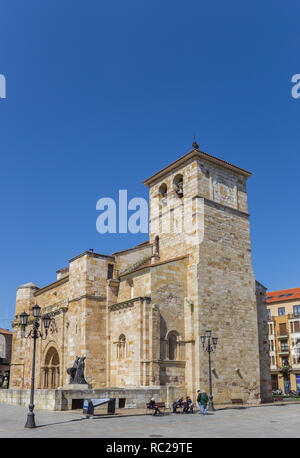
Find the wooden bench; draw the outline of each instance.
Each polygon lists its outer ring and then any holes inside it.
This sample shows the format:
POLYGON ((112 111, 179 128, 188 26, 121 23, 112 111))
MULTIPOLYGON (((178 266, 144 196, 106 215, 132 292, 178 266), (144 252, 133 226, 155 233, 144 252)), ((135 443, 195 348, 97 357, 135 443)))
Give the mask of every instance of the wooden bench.
POLYGON ((190 405, 187 411, 183 410, 186 408, 186 404, 184 401, 184 404, 182 408, 182 413, 193 413, 194 405, 195 404, 190 405))
POLYGON ((241 399, 231 399, 232 404, 243 404, 243 400, 241 399))
MULTIPOLYGON (((155 405, 160 411, 162 415, 163 414, 164 415, 166 407, 165 402, 156 402, 155 405)), ((146 405, 146 415, 150 410, 152 415, 153 415, 155 411, 155 409, 150 407, 150 405, 152 404, 148 403, 146 405)))
MULTIPOLYGON (((185 410, 186 406, 186 402, 184 402, 183 405, 175 407, 176 413, 181 413, 176 411, 179 410, 181 410, 182 413, 193 413, 194 407, 195 407, 193 403, 191 407, 189 407, 189 408, 186 412, 185 410)), ((173 413, 175 413, 174 410, 173 413)))

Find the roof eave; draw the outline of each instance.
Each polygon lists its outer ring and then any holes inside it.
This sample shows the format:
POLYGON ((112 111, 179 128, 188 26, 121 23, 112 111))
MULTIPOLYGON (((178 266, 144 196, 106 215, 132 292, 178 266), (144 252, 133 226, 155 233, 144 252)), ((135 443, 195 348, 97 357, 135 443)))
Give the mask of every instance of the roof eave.
POLYGON ((154 182, 158 180, 168 172, 170 172, 178 168, 182 165, 187 161, 196 158, 207 160, 215 164, 225 168, 229 169, 238 174, 247 177, 245 178, 251 177, 252 173, 246 170, 215 157, 209 154, 204 152, 197 149, 193 149, 187 153, 159 171, 144 181, 143 184, 149 187, 154 182))

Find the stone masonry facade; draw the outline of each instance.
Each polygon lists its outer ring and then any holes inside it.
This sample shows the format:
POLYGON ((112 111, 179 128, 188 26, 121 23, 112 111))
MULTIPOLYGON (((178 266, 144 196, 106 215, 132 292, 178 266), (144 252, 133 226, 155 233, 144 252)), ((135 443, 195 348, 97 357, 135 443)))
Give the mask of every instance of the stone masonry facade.
POLYGON ((212 356, 214 401, 218 403, 230 403, 233 398, 241 398, 246 403, 257 403, 270 401, 271 391, 265 298, 265 288, 255 280, 252 268, 246 181, 251 174, 245 170, 202 152, 195 143, 191 151, 143 182, 149 188, 150 202, 149 241, 124 251, 115 253, 110 256, 87 251, 70 260, 67 267, 57 271, 57 281, 41 288, 32 283, 20 286, 17 291, 10 387, 14 389, 29 389, 33 339, 23 339, 18 317, 24 310, 30 314, 32 306, 36 303, 53 318, 47 339, 38 341, 36 364, 36 387, 42 390, 61 388, 70 382, 66 370, 72 366, 76 356, 86 356, 86 381, 95 390, 119 389, 144 391, 169 388, 194 397, 198 388, 208 390, 208 355, 203 351, 200 338, 209 328, 218 339, 218 345, 212 356))

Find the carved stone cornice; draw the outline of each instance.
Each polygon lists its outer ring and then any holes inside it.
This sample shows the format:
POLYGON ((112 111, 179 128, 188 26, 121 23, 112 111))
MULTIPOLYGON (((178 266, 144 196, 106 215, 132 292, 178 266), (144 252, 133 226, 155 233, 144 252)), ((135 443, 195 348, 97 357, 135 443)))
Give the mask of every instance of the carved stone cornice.
POLYGON ((68 299, 65 299, 59 302, 42 308, 42 314, 47 313, 51 316, 53 316, 59 314, 68 310, 68 299))
POLYGON ((141 297, 133 298, 129 300, 118 303, 113 304, 107 307, 110 312, 118 310, 122 310, 122 309, 134 307, 134 303, 137 302, 144 302, 142 301, 150 302, 151 300, 151 298, 146 296, 145 297, 141 297))
POLYGON ((100 296, 85 294, 80 296, 79 296, 75 298, 69 300, 68 302, 70 303, 74 302, 79 301, 82 299, 85 299, 99 301, 106 301, 106 296, 100 296))

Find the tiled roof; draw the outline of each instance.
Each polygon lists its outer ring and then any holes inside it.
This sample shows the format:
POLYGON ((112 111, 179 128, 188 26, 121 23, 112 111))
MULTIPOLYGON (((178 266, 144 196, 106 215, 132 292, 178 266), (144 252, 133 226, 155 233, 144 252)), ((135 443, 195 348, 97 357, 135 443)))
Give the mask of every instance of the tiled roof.
POLYGON ((300 299, 300 287, 296 287, 298 288, 287 289, 270 292, 269 291, 266 295, 266 301, 267 303, 280 302, 287 302, 285 301, 296 299, 300 299))
POLYGON ((13 334, 13 332, 8 330, 9 329, 6 329, 0 328, 0 334, 13 334))
POLYGON ((118 252, 114 252, 112 255, 112 256, 117 255, 133 250, 138 249, 146 245, 150 245, 150 243, 148 239, 147 241, 146 241, 134 246, 134 247, 129 248, 118 252))
POLYGON ((211 161, 222 166, 228 167, 248 177, 252 175, 252 173, 248 171, 216 157, 198 149, 199 148, 195 148, 173 162, 156 173, 144 181, 143 184, 147 186, 157 178, 164 174, 168 171, 173 169, 177 166, 190 159, 190 158, 195 156, 201 159, 206 159, 211 161))

